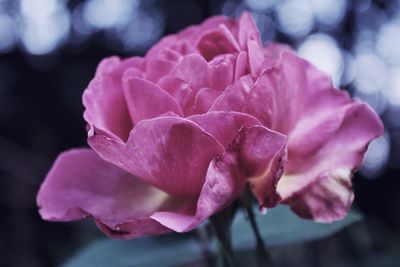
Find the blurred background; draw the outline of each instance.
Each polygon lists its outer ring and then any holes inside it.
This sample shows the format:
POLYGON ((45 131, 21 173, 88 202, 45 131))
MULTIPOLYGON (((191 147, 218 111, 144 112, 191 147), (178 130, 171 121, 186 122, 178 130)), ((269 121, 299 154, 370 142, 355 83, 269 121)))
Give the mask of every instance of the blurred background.
POLYGON ((331 75, 335 85, 347 90, 353 95, 369 103, 383 119, 386 128, 385 135, 371 144, 363 168, 354 179, 356 195, 355 206, 363 212, 365 219, 361 226, 347 230, 334 237, 301 245, 295 245, 276 251, 286 258, 283 266, 400 266, 400 52, 400 1, 368 0, 243 0, 178 0, 172 1, 150 0, 0 0, 0 266, 31 267, 58 266, 95 237, 102 236, 91 222, 53 223, 42 221, 38 215, 35 198, 40 184, 56 156, 63 150, 86 145, 86 133, 82 113, 81 94, 93 76, 97 64, 104 57, 116 54, 122 56, 143 55, 149 47, 166 34, 173 33, 191 24, 199 23, 209 16, 219 14, 236 17, 246 9, 251 12, 260 30, 264 42, 275 41, 286 43, 294 47, 302 57, 308 59, 331 75))

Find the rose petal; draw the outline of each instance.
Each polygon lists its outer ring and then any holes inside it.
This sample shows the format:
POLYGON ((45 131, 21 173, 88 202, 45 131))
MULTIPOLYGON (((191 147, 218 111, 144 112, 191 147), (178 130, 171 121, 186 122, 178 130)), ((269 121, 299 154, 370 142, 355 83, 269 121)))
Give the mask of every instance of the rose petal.
POLYGON ((180 63, 171 71, 170 76, 178 78, 186 82, 194 89, 199 89, 204 87, 208 87, 210 78, 209 67, 207 61, 201 56, 197 54, 192 54, 184 57, 180 63))
POLYGON ((237 62, 236 56, 229 54, 227 55, 222 55, 215 58, 209 63, 210 71, 210 78, 211 88, 221 91, 226 87, 234 82, 234 74, 236 66, 236 60, 237 62))
POLYGON ((211 107, 219 96, 220 92, 212 88, 201 88, 197 93, 195 97, 193 106, 193 110, 192 114, 201 114, 207 112, 211 107))
POLYGON ((128 141, 124 143, 116 141, 101 135, 96 135, 89 138, 88 141, 90 145, 101 157, 135 175, 166 192, 176 196, 194 196, 200 193, 205 177, 207 167, 212 158, 223 153, 224 148, 217 140, 202 129, 196 124, 186 119, 169 116, 167 117, 159 117, 154 119, 141 121, 134 127, 130 134, 128 141))
POLYGON ((124 77, 124 91, 132 121, 136 124, 141 120, 153 118, 160 115, 168 112, 172 112, 178 115, 182 115, 182 111, 179 105, 172 96, 155 84, 141 78, 127 76, 129 77, 124 77))
MULTIPOLYGON (((191 44, 190 40, 181 39, 176 35, 169 35, 164 37, 147 52, 145 58, 149 60, 154 60, 161 59, 170 60, 176 58, 178 54, 182 56, 198 52, 195 47, 191 44)), ((175 59, 171 61, 176 61, 175 59)))
POLYGON ((213 30, 206 34, 202 35, 202 37, 197 44, 197 48, 202 56, 208 61, 211 61, 215 57, 219 55, 225 54, 229 54, 233 53, 237 51, 235 45, 236 44, 232 44, 231 38, 227 37, 226 32, 222 30, 218 31, 213 30))
POLYGON ((262 69, 261 68, 264 61, 264 53, 262 48, 259 44, 258 42, 252 40, 248 40, 247 45, 248 47, 249 63, 251 71, 251 74, 254 76, 258 75, 262 69))
POLYGON ((95 130, 99 131, 113 138, 125 141, 132 126, 122 89, 121 78, 123 73, 126 69, 134 67, 139 73, 141 67, 142 59, 138 58, 132 58, 128 60, 121 61, 118 57, 112 57, 103 60, 99 65, 95 77, 90 83, 83 95, 83 103, 85 107, 84 118, 88 123, 90 128, 89 135, 93 134, 95 130))
POLYGON ((232 201, 238 197, 243 190, 246 182, 238 167, 236 154, 234 151, 225 153, 221 158, 218 157, 211 162, 207 172, 206 179, 197 202, 196 209, 191 213, 183 214, 179 214, 172 212, 164 211, 156 212, 150 217, 163 225, 178 232, 186 232, 191 230, 211 216, 229 205, 232 201))
POLYGON ((235 23, 235 21, 225 16, 214 16, 207 19, 205 21, 198 25, 194 25, 189 27, 178 33, 178 36, 183 39, 195 40, 198 39, 196 40, 202 39, 203 35, 208 34, 211 30, 216 29, 221 25, 225 25, 227 24, 229 25, 235 23))
MULTIPOLYGON (((253 173, 252 167, 258 170, 264 169, 265 162, 262 162, 261 158, 267 159, 271 158, 269 155, 281 153, 282 147, 277 150, 273 150, 273 146, 267 143, 261 143, 253 144, 254 138, 254 132, 259 138, 263 133, 269 136, 274 133, 261 126, 256 126, 248 128, 244 128, 239 132, 222 157, 216 157, 210 164, 207 172, 206 179, 198 200, 196 208, 193 213, 183 214, 178 214, 170 212, 156 212, 151 217, 167 227, 179 232, 184 232, 192 229, 212 215, 226 207, 242 193, 245 187, 247 175, 253 173), (257 148, 257 156, 250 156, 248 152, 254 149, 256 145, 261 145, 262 148, 257 148), (242 171, 247 169, 248 173, 242 171), (264 151, 267 155, 262 155, 264 151), (243 154, 242 155, 242 151, 247 151, 243 154)), ((263 200, 273 196, 264 195, 263 200)), ((270 176, 275 178, 275 173, 270 176)))
POLYGON ((236 64, 234 80, 238 80, 243 76, 246 74, 248 74, 248 65, 247 61, 248 61, 246 52, 240 52, 237 57, 236 64))
POLYGON ((180 203, 165 193, 143 182, 139 179, 103 160, 90 149, 75 149, 63 153, 58 157, 42 185, 38 194, 37 201, 42 218, 47 220, 64 221, 78 220, 90 216, 94 217, 101 229, 108 235, 119 238, 130 238, 153 234, 163 233, 170 230, 148 217, 156 211, 176 209, 177 212, 182 208, 180 203))
POLYGON ((240 161, 246 168, 246 176, 248 177, 251 187, 253 193, 262 207, 275 207, 281 199, 277 191, 277 185, 279 180, 282 175, 286 162, 286 136, 269 130, 262 126, 255 126, 250 128, 245 132, 246 136, 243 139, 240 154, 240 161))
POLYGON ((176 65, 176 63, 172 61, 164 59, 154 59, 152 60, 147 60, 146 63, 146 80, 148 80, 154 83, 157 83, 160 78, 168 74, 176 65))
POLYGON ((351 190, 351 179, 352 173, 361 166, 364 154, 370 141, 379 136, 383 133, 383 128, 381 123, 374 112, 367 105, 357 102, 347 108, 341 122, 340 126, 335 130, 334 137, 329 139, 318 151, 313 157, 309 157, 307 162, 296 159, 291 163, 295 166, 290 166, 288 174, 283 176, 278 186, 278 190, 284 199, 300 216, 313 219, 322 222, 329 222, 343 218, 346 214, 351 205, 353 198, 353 194, 351 190), (313 191, 323 190, 324 194, 318 194, 313 191))
MULTIPOLYGON (((304 187, 295 188, 298 190, 288 198, 284 199, 284 203, 288 204, 294 212, 301 217, 323 223, 330 223, 344 218, 351 207, 354 197, 352 189, 351 178, 352 177, 350 169, 333 167, 334 169, 326 171, 315 177, 313 177, 312 182, 306 183, 304 187)), ((284 184, 292 182, 296 185, 303 179, 310 180, 307 174, 300 174, 295 176, 283 176, 281 180, 286 180, 278 183, 278 192, 284 192, 284 184)))
POLYGON ((242 77, 238 80, 232 85, 227 87, 223 92, 216 100, 210 109, 210 111, 233 111, 242 112, 244 104, 254 84, 253 78, 249 75, 247 75, 242 77))
POLYGON ((184 115, 187 116, 193 114, 193 109, 195 98, 194 92, 193 91, 189 84, 182 80, 178 78, 167 76, 165 76, 158 81, 158 85, 170 94, 179 104, 184 115))
POLYGON ((240 47, 244 50, 245 50, 249 40, 255 41, 259 46, 261 46, 260 35, 258 31, 257 27, 250 13, 248 12, 244 12, 241 16, 239 20, 238 40, 240 47))
POLYGON ((232 142, 239 131, 243 127, 249 127, 262 124, 255 118, 247 114, 236 112, 230 112, 219 111, 215 112, 211 112, 204 114, 194 115, 186 118, 194 122, 211 135, 215 138, 225 147, 226 147, 232 142))
MULTIPOLYGON (((286 99, 282 102, 278 100, 269 114, 272 118, 282 118, 282 120, 271 123, 272 129, 278 129, 289 136, 288 142, 289 162, 283 177, 278 185, 278 189, 284 201, 290 205, 299 215, 322 222, 329 222, 343 218, 350 207, 354 196, 351 190, 351 175, 354 170, 360 167, 368 143, 383 133, 383 126, 376 114, 366 105, 358 101, 352 101, 347 93, 334 89, 328 77, 305 61, 298 58, 292 54, 286 52, 283 56, 279 77, 275 76, 270 84, 264 84, 265 88, 275 88, 269 95, 286 99), (278 80, 282 86, 277 88, 278 80), (316 193, 321 189, 323 194, 316 193)), ((273 103, 273 98, 268 104, 273 103)), ((252 114, 257 113, 253 110, 252 114)))

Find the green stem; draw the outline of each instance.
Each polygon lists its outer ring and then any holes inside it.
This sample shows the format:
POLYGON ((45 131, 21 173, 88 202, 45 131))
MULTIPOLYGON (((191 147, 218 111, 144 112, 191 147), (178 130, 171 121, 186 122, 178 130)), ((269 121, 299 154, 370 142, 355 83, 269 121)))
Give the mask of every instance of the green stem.
POLYGON ((258 266, 263 267, 273 267, 274 265, 270 255, 267 249, 266 248, 264 241, 262 238, 259 230, 257 224, 251 203, 250 195, 247 191, 242 197, 242 202, 244 207, 245 207, 248 218, 250 222, 251 227, 255 236, 257 244, 257 258, 258 266))
POLYGON ((202 250, 204 259, 207 265, 207 266, 212 267, 213 265, 213 256, 209 246, 209 240, 207 232, 206 226, 201 226, 197 228, 197 234, 202 246, 202 250))
POLYGON ((210 218, 211 225, 212 225, 217 238, 218 244, 219 266, 226 267, 233 267, 233 251, 232 249, 230 232, 233 215, 233 209, 234 208, 230 207, 215 215, 210 218))

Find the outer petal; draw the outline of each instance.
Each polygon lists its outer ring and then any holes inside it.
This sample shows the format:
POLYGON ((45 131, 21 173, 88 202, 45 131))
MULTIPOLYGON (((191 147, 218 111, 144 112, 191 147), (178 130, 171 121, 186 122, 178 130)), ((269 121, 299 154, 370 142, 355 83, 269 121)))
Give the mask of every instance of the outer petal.
POLYGON ((281 195, 284 202, 289 204, 300 216, 322 222, 329 222, 343 218, 346 214, 351 205, 353 198, 351 187, 351 173, 360 166, 368 143, 383 133, 382 125, 376 114, 364 104, 357 101, 352 101, 346 92, 335 89, 327 76, 305 61, 297 57, 292 53, 283 53, 280 60, 274 69, 267 71, 256 83, 245 105, 245 111, 257 117, 264 123, 273 129, 288 135, 288 163, 285 174, 278 184, 278 191, 281 195), (258 102, 259 97, 267 100, 263 105, 258 102))
POLYGON ((248 114, 235 112, 210 112, 210 113, 188 117, 191 120, 195 122, 212 135, 227 148, 236 135, 236 140, 241 144, 239 160, 245 175, 248 179, 251 185, 252 190, 259 202, 260 206, 269 207, 275 206, 280 199, 276 189, 277 184, 283 172, 283 168, 286 163, 286 136, 269 130, 267 128, 260 126, 260 122, 256 119, 248 114), (235 134, 240 131, 240 135, 235 134), (243 130, 249 127, 249 129, 243 130))
POLYGON ((205 182, 194 210, 187 214, 180 214, 164 211, 154 213, 151 218, 161 223, 161 224, 178 232, 183 232, 190 231, 211 216, 227 206, 240 195, 244 188, 245 184, 245 177, 241 174, 238 166, 237 155, 234 151, 229 151, 221 157, 218 157, 212 161, 208 169, 205 182))
MULTIPOLYGON (((192 213, 186 215, 167 212, 157 212, 151 217, 167 227, 179 232, 184 232, 192 229, 209 217, 227 206, 243 192, 247 179, 251 175, 262 170, 265 172, 265 163, 262 159, 270 159, 272 154, 281 154, 284 146, 284 137, 278 134, 277 136, 281 137, 281 146, 277 149, 273 148, 269 142, 261 142, 253 143, 255 133, 259 138, 264 134, 262 141, 267 136, 271 136, 276 134, 261 126, 254 126, 249 128, 242 128, 239 132, 234 140, 228 147, 226 151, 222 157, 216 157, 209 166, 205 182, 199 197, 196 208, 192 213), (248 154, 249 150, 255 152, 255 156, 248 154), (253 151, 256 147, 257 151, 253 151)), ((273 199, 274 196, 267 196, 273 199)), ((263 200, 267 198, 265 195, 263 200)))
POLYGON ((182 115, 182 111, 179 105, 172 96, 155 84, 138 77, 128 77, 124 77, 124 91, 128 105, 128 107, 132 121, 136 124, 141 120, 153 118, 160 115, 168 112, 172 112, 178 115, 182 115))
POLYGON ((167 116, 139 122, 132 130, 126 143, 116 141, 101 135, 96 135, 89 138, 88 141, 91 147, 98 152, 101 157, 135 175, 166 192, 176 196, 194 196, 200 193, 205 177, 208 164, 214 157, 223 153, 224 147, 213 137, 202 129, 196 124, 188 120, 179 117, 167 116))
POLYGON ((277 184, 282 175, 284 167, 286 163, 286 143, 287 137, 279 133, 273 132, 262 126, 255 126, 246 131, 246 135, 242 142, 242 146, 240 156, 240 160, 247 170, 246 176, 248 177, 252 190, 261 207, 273 207, 277 205, 281 198, 277 191, 277 184))
POLYGON ((90 149, 76 149, 62 153, 55 162, 40 189, 37 200, 42 218, 48 220, 65 221, 78 220, 90 216, 94 217, 97 223, 106 234, 119 238, 131 238, 145 235, 163 233, 170 230, 151 219, 150 215, 159 210, 174 210, 178 212, 183 208, 181 203, 167 194, 145 183, 115 166, 104 161, 90 149))
POLYGON ((288 173, 284 175, 278 185, 278 190, 284 199, 284 202, 290 205, 293 210, 301 216, 307 218, 311 218, 320 222, 331 222, 343 218, 351 206, 354 197, 351 185, 351 177, 353 172, 361 166, 364 154, 370 141, 383 134, 383 127, 380 121, 374 112, 365 104, 355 102, 347 108, 342 116, 341 122, 332 135, 319 149, 316 154, 311 157, 306 157, 307 161, 300 160, 300 156, 297 157, 293 156, 294 159, 289 167, 288 173))
POLYGON ((290 204, 295 211, 304 217, 312 218, 318 221, 330 221, 342 218, 349 208, 353 198, 350 179, 351 173, 360 166, 366 148, 369 142, 383 133, 382 125, 376 114, 364 104, 357 101, 352 101, 347 93, 333 88, 329 78, 306 61, 299 58, 291 52, 286 52, 286 48, 276 48, 281 54, 270 67, 261 74, 254 83, 250 77, 242 78, 232 86, 227 88, 215 102, 211 110, 232 110, 247 113, 253 115, 269 128, 288 136, 288 163, 283 177, 278 185, 278 191, 282 196, 284 202, 290 204), (325 187, 323 195, 315 193, 325 187))
POLYGON ((90 130, 89 134, 92 135, 95 129, 104 133, 111 137, 122 140, 126 139, 132 126, 123 93, 121 80, 123 72, 129 68, 134 68, 140 73, 141 64, 142 59, 134 58, 122 61, 116 57, 112 57, 103 60, 99 65, 95 77, 90 83, 83 95, 83 103, 86 109, 83 116, 90 126, 90 130))

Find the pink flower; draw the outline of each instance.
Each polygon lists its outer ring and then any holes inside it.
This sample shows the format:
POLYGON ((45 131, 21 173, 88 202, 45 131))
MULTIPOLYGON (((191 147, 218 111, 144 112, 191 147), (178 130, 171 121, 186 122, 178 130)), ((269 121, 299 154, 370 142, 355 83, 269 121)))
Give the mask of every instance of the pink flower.
POLYGON ((304 60, 297 57, 291 49, 282 45, 272 44, 262 47, 257 29, 248 13, 244 13, 238 21, 219 16, 211 18, 200 25, 190 27, 175 35, 165 37, 142 58, 136 57, 123 60, 114 57, 103 60, 83 96, 85 108, 84 117, 88 124, 88 143, 92 149, 74 149, 61 154, 47 176, 38 194, 38 204, 41 216, 48 220, 69 221, 91 216, 105 233, 113 237, 129 238, 172 231, 183 232, 191 230, 212 215, 231 204, 243 191, 248 182, 261 207, 273 207, 279 203, 286 203, 300 216, 323 222, 330 222, 344 217, 352 203, 351 174, 361 165, 363 156, 370 141, 382 134, 383 126, 371 108, 357 100, 352 100, 346 92, 335 89, 326 75, 304 60))

